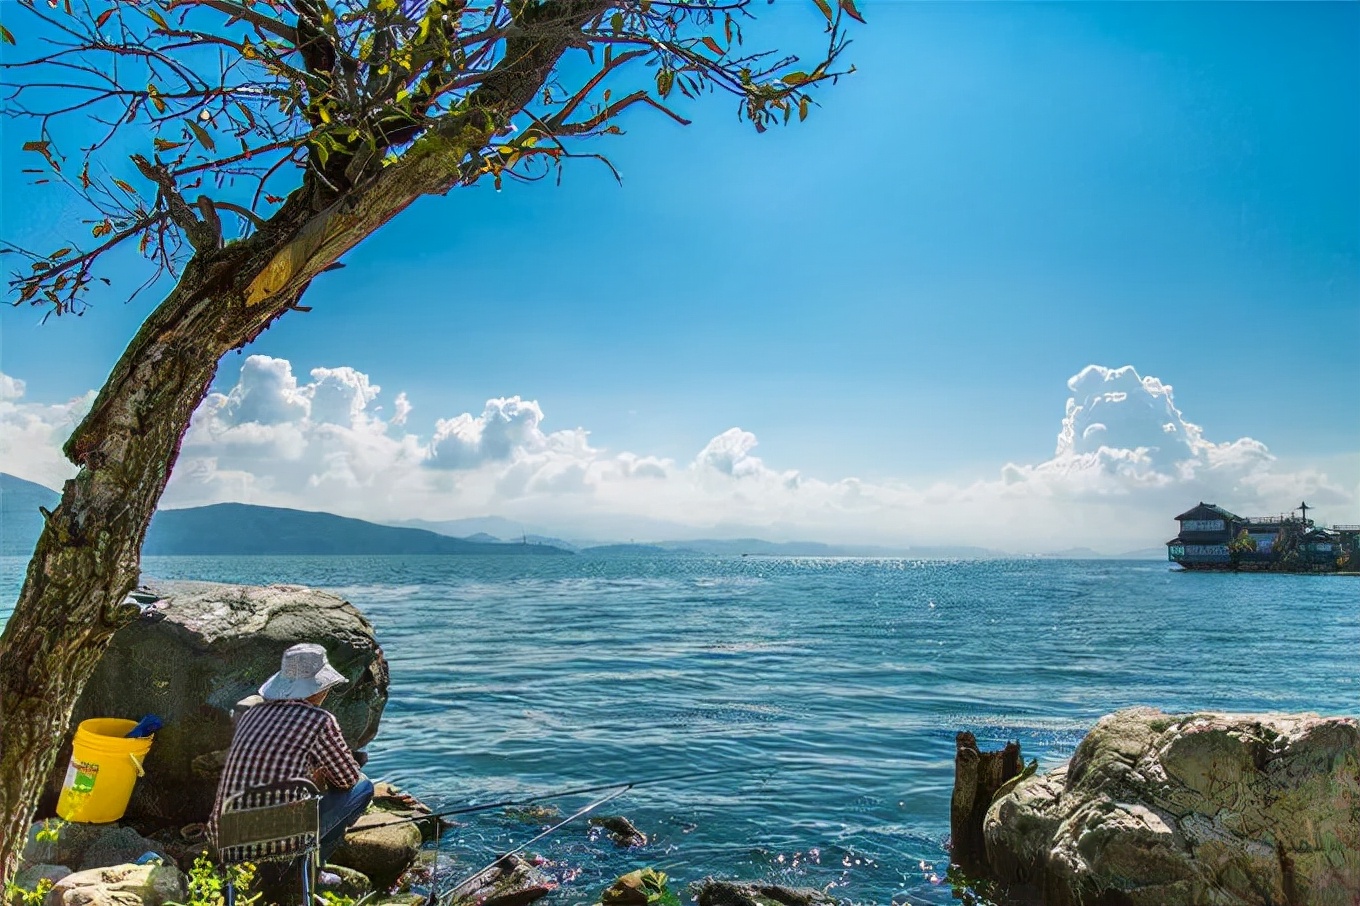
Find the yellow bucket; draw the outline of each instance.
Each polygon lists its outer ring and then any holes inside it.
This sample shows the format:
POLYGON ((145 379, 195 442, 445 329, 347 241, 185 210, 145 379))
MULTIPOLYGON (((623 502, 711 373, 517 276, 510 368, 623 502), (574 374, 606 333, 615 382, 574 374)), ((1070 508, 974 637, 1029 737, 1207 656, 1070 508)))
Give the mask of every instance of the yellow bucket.
POLYGON ((121 819, 126 809, 137 778, 144 774, 142 763, 151 746, 154 737, 126 738, 125 734, 137 725, 136 721, 111 718, 96 718, 82 721, 78 726, 73 743, 72 758, 65 777, 57 806, 58 816, 69 821, 91 823, 106 823, 121 819))

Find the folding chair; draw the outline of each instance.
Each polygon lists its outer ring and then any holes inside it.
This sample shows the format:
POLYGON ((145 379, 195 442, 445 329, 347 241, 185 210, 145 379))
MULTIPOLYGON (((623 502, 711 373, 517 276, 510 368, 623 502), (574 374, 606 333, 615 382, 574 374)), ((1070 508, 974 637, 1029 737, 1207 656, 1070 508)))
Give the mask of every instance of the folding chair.
POLYGON ((280 863, 296 861, 301 863, 303 906, 311 906, 319 869, 320 833, 320 793, 315 784, 305 779, 293 779, 252 787, 227 799, 218 817, 218 859, 226 874, 225 906, 235 906, 236 893, 230 868, 245 863, 280 863))

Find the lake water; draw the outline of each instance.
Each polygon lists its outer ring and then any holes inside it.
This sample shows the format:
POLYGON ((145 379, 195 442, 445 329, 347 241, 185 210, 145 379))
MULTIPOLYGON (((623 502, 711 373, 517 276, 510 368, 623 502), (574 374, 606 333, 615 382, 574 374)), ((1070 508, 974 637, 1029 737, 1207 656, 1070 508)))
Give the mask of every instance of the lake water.
MULTIPOLYGON (((1066 759, 1096 717, 1120 707, 1143 704, 1174 710, 1270 710, 1354 714, 1360 701, 1360 584, 1347 577, 1179 573, 1160 561, 931 561, 755 558, 403 557, 148 558, 146 576, 253 583, 294 582, 335 590, 372 619, 392 668, 391 698, 367 770, 443 808, 567 787, 705 770, 736 769, 736 773, 633 790, 603 809, 630 817, 654 842, 640 850, 618 851, 578 821, 535 847, 562 884, 550 904, 592 903, 614 876, 637 867, 656 866, 683 884, 710 874, 821 888, 862 903, 941 904, 954 902, 944 878, 955 732, 971 729, 986 749, 1014 739, 1046 769, 1066 759)), ((499 815, 482 815, 445 836, 444 876, 459 879, 540 830, 499 815)), ((0 620, 16 596, 23 562, 4 560, 0 620)), ((560 803, 564 816, 592 799, 578 796, 560 803)))

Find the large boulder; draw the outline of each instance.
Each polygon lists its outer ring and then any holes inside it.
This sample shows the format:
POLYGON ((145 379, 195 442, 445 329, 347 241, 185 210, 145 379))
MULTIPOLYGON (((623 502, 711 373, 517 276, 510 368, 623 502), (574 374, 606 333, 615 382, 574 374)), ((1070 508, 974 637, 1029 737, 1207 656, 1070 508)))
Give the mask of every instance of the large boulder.
POLYGON ((1162 906, 1169 903, 1256 906, 1267 903, 1354 906, 1360 887, 1360 720, 1302 715, 1165 714, 1147 707, 1117 712, 1099 721, 1080 745, 1069 764, 1052 773, 1022 779, 994 800, 983 824, 991 873, 1001 882, 1033 885, 1050 906, 1162 906))
POLYGON ((65 775, 71 735, 79 721, 92 717, 138 718, 153 712, 165 720, 145 761, 146 775, 136 783, 127 818, 144 827, 177 826, 206 820, 214 801, 223 753, 231 743, 233 707, 277 671, 283 650, 301 641, 323 644, 331 662, 349 681, 326 699, 325 707, 336 715, 350 748, 359 749, 375 736, 388 693, 388 668, 370 623, 355 607, 333 594, 300 586, 253 587, 197 582, 164 582, 148 588, 158 598, 138 619, 117 632, 77 703, 65 747, 49 783, 49 804, 65 775))

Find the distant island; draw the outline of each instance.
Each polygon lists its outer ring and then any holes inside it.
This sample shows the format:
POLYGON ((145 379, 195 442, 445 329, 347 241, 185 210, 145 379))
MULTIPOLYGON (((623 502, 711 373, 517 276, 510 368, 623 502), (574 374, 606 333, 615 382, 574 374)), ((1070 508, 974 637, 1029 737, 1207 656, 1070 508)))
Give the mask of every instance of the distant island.
MULTIPOLYGON (((186 555, 456 555, 633 557, 844 557, 931 559, 1004 559, 1015 554, 976 546, 891 547, 868 545, 838 545, 805 541, 775 542, 754 538, 724 539, 688 539, 648 542, 577 542, 521 530, 517 523, 495 516, 437 522, 411 520, 392 526, 326 513, 238 503, 222 503, 207 506, 161 510, 154 515, 142 552, 145 556, 186 555)), ((39 507, 51 510, 60 501, 58 491, 0 472, 0 556, 29 556, 44 525, 39 507)), ((1159 559, 1161 551, 1136 551, 1116 556, 1103 555, 1086 547, 1039 556, 1066 559, 1159 559)))

